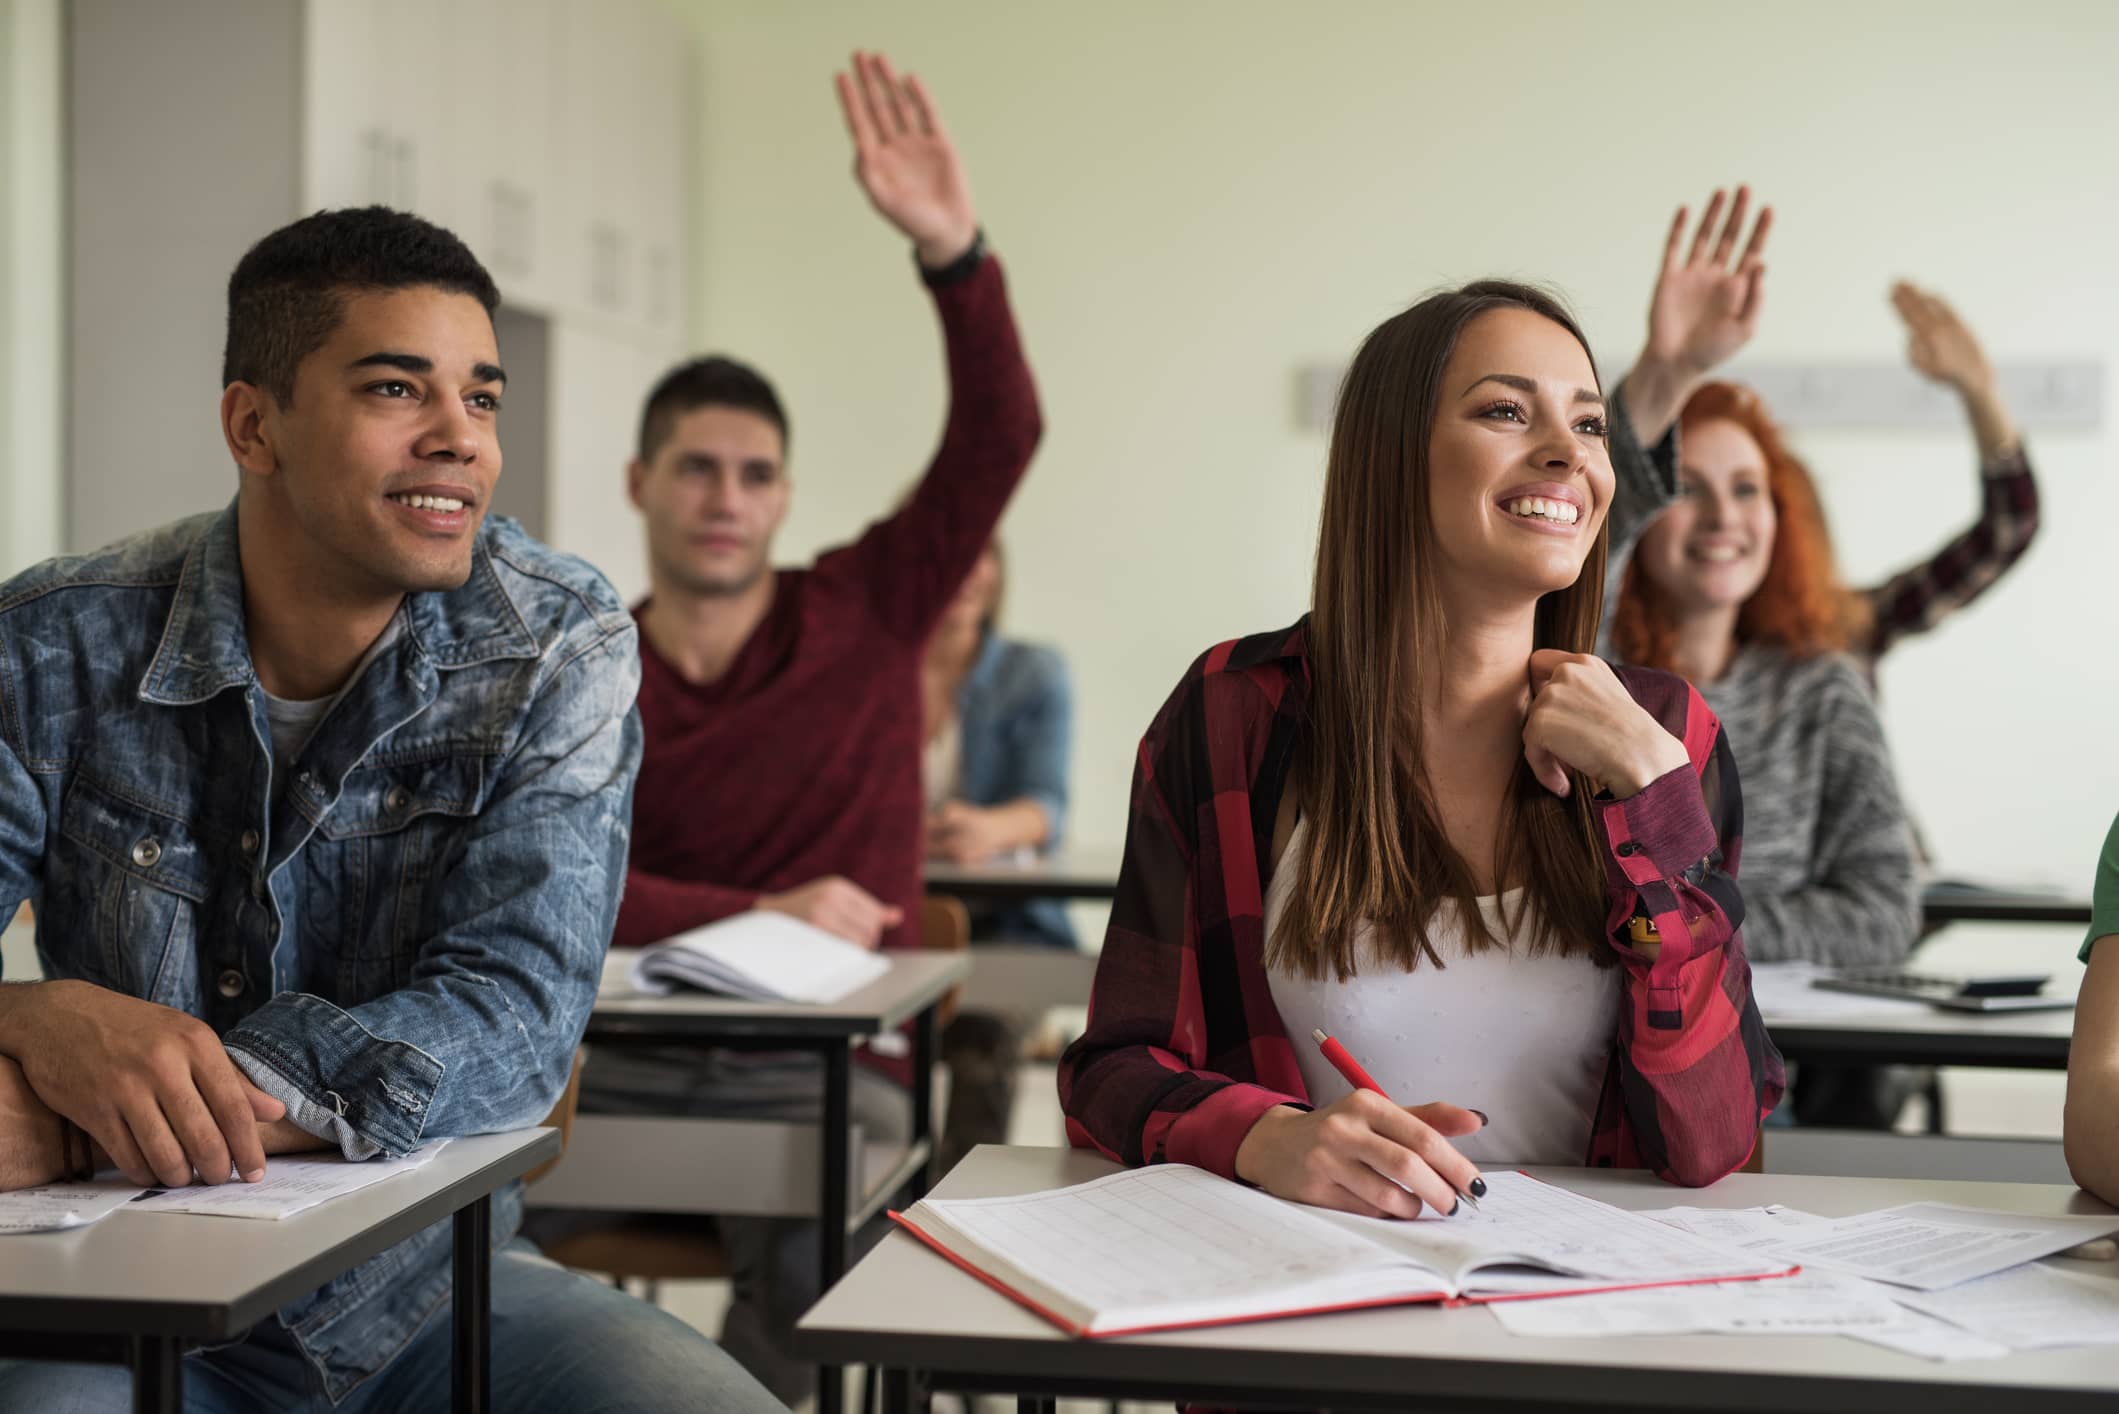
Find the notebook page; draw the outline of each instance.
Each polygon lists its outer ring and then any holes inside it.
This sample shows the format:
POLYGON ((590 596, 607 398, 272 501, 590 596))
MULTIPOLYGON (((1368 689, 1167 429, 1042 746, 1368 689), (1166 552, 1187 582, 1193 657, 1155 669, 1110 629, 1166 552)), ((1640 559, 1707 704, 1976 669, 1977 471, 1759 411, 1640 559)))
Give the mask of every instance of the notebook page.
POLYGON ((1127 1171, 1074 1187, 1014 1197, 921 1201, 907 1215, 912 1222, 997 1277, 1089 1329, 1113 1329, 1201 1320, 1436 1291, 1443 1285, 1431 1272, 1408 1271, 1408 1261, 1317 1218, 1314 1211, 1187 1166, 1163 1164, 1127 1171))
MULTIPOLYGON (((1483 1174, 1489 1190, 1476 1212, 1466 1204, 1454 1218, 1427 1217, 1409 1222, 1331 1214, 1328 1220, 1423 1260, 1454 1279, 1467 1293, 1481 1290, 1473 1269, 1483 1265, 1531 1265, 1572 1276, 1623 1282, 1673 1282, 1769 1275, 1788 1271, 1792 1263, 1688 1232, 1512 1171, 1489 1170, 1483 1174)), ((1498 1285, 1512 1291, 1522 1289, 1514 1276, 1498 1285)))
POLYGON ((632 972, 635 989, 652 994, 666 993, 674 981, 752 997, 824 1004, 836 1002, 889 972, 889 960, 791 916, 767 910, 751 910, 681 935, 657 947, 644 950, 632 972))

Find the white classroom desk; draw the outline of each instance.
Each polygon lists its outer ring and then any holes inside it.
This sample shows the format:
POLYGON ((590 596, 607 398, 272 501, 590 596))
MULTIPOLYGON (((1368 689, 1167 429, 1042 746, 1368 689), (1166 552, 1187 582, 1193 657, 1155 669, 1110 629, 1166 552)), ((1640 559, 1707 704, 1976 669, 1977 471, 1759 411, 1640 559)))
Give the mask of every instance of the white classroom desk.
MULTIPOLYGON (((1400 1307, 1096 1341, 1075 1340, 901 1233, 893 1233, 818 1303, 799 1324, 798 1346, 812 1358, 886 1366, 886 1407, 917 1406, 930 1388, 1016 1393, 1025 1409, 1048 1409, 1058 1396, 1236 1403, 1286 1408, 1556 1411, 1577 1409, 1787 1411, 1816 1414, 2052 1414, 2119 1409, 2119 1346, 2020 1353, 1995 1360, 1935 1363, 1843 1338, 1713 1336, 1559 1339, 1512 1337, 1485 1309, 1400 1307)), ((2060 1186, 1738 1174, 1700 1191, 1673 1188, 1640 1171, 1546 1169, 1536 1173, 1621 1207, 1788 1205, 1832 1217, 1921 1199, 2040 1214, 2113 1212, 2080 1191, 2060 1186)), ((1090 1153, 1062 1148, 980 1147, 936 1186, 937 1198, 1028 1193, 1103 1176, 1118 1167, 1090 1153)), ((2066 1262, 2095 1279, 2119 1282, 2119 1263, 2066 1262)))
POLYGON ((558 1131, 538 1128, 454 1140, 425 1165, 281 1220, 242 1219, 211 1215, 115 1211, 88 1228, 0 1237, 0 1357, 125 1363, 134 1373, 133 1409, 173 1414, 183 1408, 181 1358, 188 1347, 227 1341, 343 1272, 444 1218, 454 1217, 454 1359, 452 1408, 460 1414, 490 1409, 490 1195, 560 1151, 558 1131))
MULTIPOLYGON (((662 997, 638 993, 629 979, 637 951, 613 949, 608 958, 585 1038, 591 1048, 687 1046, 815 1053, 822 1058, 822 1113, 818 1124, 604 1115, 578 1115, 566 1158, 530 1193, 532 1205, 699 1212, 795 1213, 820 1216, 820 1291, 843 1274, 848 1240, 899 1194, 915 1201, 927 1189, 934 1150, 932 1075, 938 1051, 938 1016, 945 998, 972 970, 970 955, 962 951, 891 951, 889 972, 836 1002, 812 1004, 734 1000, 684 988, 662 997), (910 1147, 884 1155, 858 1143, 850 1112, 852 1051, 857 1041, 890 1033, 911 1022, 912 1121, 910 1147)), ((838 1414, 843 1388, 835 1370, 825 1370, 819 1383, 819 1414, 838 1414)))

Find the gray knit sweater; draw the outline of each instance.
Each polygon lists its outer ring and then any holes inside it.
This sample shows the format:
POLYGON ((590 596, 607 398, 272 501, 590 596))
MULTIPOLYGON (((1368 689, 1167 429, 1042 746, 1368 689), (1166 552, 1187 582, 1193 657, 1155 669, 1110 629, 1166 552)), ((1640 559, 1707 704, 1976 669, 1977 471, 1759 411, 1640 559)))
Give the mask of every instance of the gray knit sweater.
MULTIPOLYGON (((1809 960, 1837 965, 1890 964, 1905 958, 1919 930, 1920 899, 1912 837, 1874 703, 1854 659, 1841 654, 1798 659, 1769 646, 1744 647, 1719 681, 1696 685, 1720 720, 1737 763, 1743 806, 1740 858, 1734 863, 1745 906, 1742 932, 1746 953, 1754 961, 1809 960)), ((1618 484, 1610 514, 1612 539, 1605 621, 1608 630, 1625 564, 1647 521, 1675 496, 1676 429, 1651 451, 1635 443, 1620 397, 1613 398, 1613 462, 1618 484)))

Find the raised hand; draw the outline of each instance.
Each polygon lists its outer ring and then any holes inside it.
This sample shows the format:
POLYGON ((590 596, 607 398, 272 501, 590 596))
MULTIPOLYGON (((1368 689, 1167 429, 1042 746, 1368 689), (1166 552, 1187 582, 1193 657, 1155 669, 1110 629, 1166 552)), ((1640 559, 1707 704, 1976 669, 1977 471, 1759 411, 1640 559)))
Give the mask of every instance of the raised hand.
POLYGON ((876 210, 913 241, 919 261, 930 269, 943 267, 969 249, 978 228, 968 182, 957 152, 924 85, 915 75, 898 76, 883 55, 855 52, 852 72, 834 75, 839 100, 855 150, 854 174, 876 210))
POLYGON ((1903 280, 1893 285, 1889 298, 1908 330, 1908 359, 1921 374, 1963 392, 1992 388, 1993 372, 1976 337, 1942 298, 1903 280))
POLYGON ((1725 207, 1725 192, 1715 190, 1687 251, 1683 242, 1689 209, 1680 206, 1673 220, 1649 315, 1648 352, 1695 376, 1703 375, 1738 351, 1755 333, 1762 300, 1765 243, 1772 226, 1772 208, 1762 206, 1740 257, 1735 254, 1750 202, 1749 187, 1739 186, 1717 236, 1714 228, 1725 207))
POLYGON ((1749 342, 1756 330, 1762 306, 1765 245, 1774 220, 1771 207, 1761 207, 1739 255, 1738 246, 1752 199, 1748 187, 1739 186, 1731 203, 1723 190, 1715 190, 1687 247, 1688 208, 1680 207, 1673 218, 1649 311, 1647 344, 1625 383, 1627 411, 1641 440, 1652 444, 1677 418, 1694 385, 1749 342))

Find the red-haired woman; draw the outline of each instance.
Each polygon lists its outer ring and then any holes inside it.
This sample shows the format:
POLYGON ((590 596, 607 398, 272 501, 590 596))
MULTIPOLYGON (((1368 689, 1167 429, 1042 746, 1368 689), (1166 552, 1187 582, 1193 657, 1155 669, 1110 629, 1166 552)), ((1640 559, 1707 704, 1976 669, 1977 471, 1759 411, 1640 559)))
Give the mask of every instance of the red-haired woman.
POLYGON ((1741 1165, 1782 1089, 1782 1068, 1751 1000, 1733 862, 1741 810, 1732 756, 1710 711, 1680 678, 1595 658, 1614 463, 1645 454, 1613 426, 1582 334, 1552 297, 1519 285, 1485 281, 1426 299, 1373 331, 1348 369, 1332 429, 1311 612, 1295 626, 1211 648, 1186 674, 1140 744, 1124 862, 1085 1033, 1063 1059, 1059 1082, 1071 1138, 1128 1163, 1189 1162, 1290 1198, 1360 1213, 1409 1217, 1481 1192, 1478 1164, 1511 1161, 1646 1166, 1679 1183, 1706 1184, 1741 1165), (1398 1101, 1348 1089, 1310 1040, 1313 1027, 1332 1033, 1398 1101))

